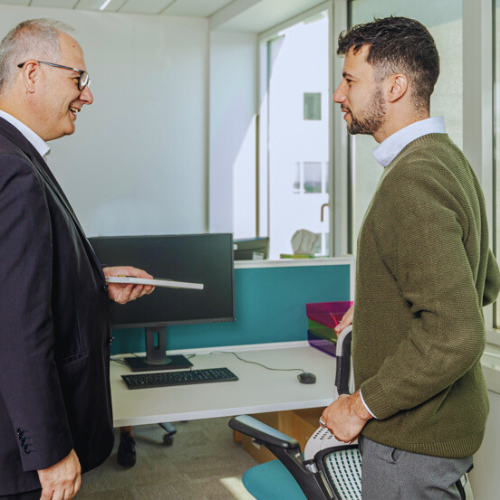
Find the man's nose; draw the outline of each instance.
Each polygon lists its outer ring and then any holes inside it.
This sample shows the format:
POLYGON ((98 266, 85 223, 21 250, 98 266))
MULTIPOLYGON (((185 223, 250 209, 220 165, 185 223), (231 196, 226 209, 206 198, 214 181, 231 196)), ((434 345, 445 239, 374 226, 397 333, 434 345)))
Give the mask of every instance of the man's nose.
POLYGON ((345 89, 345 83, 346 82, 342 81, 337 88, 334 94, 333 95, 333 101, 336 103, 341 104, 346 100, 345 89))
POLYGON ((85 104, 89 105, 93 103, 93 95, 88 85, 82 90, 82 91, 80 95, 80 100, 84 102, 84 104, 85 104))

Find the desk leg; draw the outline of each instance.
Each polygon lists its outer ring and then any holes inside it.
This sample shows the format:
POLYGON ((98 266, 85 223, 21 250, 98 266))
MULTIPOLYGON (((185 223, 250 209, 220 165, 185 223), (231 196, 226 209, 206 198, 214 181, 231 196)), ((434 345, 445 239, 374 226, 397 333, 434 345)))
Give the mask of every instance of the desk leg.
POLYGON ((294 437, 293 435, 294 433, 292 417, 293 411, 279 411, 278 414, 278 425, 277 429, 287 435, 294 437))
POLYGON ((173 445, 173 437, 176 433, 177 431, 173 425, 170 423, 166 422, 164 423, 159 423, 158 425, 163 428, 166 432, 166 433, 163 438, 164 445, 169 446, 173 445))
POLYGON ((243 439, 243 434, 237 431, 233 430, 233 439, 235 443, 242 443, 243 439))

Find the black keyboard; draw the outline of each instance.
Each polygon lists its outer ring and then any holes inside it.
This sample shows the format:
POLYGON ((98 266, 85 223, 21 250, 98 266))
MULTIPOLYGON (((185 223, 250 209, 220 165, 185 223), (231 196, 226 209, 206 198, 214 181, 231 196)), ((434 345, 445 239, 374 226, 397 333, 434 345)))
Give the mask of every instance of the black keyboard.
POLYGON ((211 369, 188 370, 179 371, 159 372, 143 374, 121 375, 129 389, 152 388, 158 387, 173 386, 230 381, 234 381, 239 380, 237 376, 227 368, 209 368, 211 369))

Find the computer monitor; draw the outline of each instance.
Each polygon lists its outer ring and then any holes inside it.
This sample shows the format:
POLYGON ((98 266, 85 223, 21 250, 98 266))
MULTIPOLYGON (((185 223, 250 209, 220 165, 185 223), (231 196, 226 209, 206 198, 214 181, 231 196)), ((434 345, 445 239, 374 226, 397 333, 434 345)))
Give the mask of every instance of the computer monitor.
POLYGON ((167 325, 203 323, 234 321, 234 283, 233 242, 231 234, 197 234, 192 235, 138 236, 98 237, 90 238, 91 244, 101 262, 109 266, 127 265, 143 269, 156 278, 204 284, 203 290, 156 287, 154 292, 135 301, 122 305, 111 302, 111 320, 113 328, 125 328, 142 327, 146 328, 146 357, 134 357, 125 359, 133 371, 164 369, 185 368, 193 365, 183 356, 166 356, 167 325))
POLYGON ((234 260, 264 260, 268 258, 269 246, 269 237, 254 237, 256 238, 238 239, 234 239, 234 260))

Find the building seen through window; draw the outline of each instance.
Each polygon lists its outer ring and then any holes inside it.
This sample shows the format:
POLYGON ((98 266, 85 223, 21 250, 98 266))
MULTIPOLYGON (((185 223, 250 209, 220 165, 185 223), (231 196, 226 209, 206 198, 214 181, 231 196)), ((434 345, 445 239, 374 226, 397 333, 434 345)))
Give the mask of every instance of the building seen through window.
POLYGON ((267 60, 260 66, 268 69, 263 75, 260 116, 260 176, 263 188, 259 192, 266 202, 260 205, 263 209, 261 215, 260 236, 268 235, 270 239, 269 258, 276 259, 294 252, 291 241, 297 231, 304 230, 320 235, 317 242, 312 241, 308 253, 315 255, 327 255, 329 251, 327 243, 329 230, 329 214, 327 209, 329 193, 328 185, 329 173, 329 19, 326 11, 298 23, 276 34, 265 42, 266 46, 263 57, 267 60))

